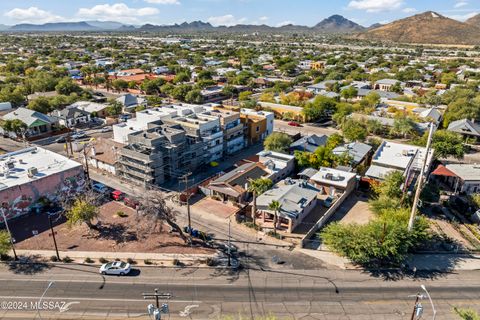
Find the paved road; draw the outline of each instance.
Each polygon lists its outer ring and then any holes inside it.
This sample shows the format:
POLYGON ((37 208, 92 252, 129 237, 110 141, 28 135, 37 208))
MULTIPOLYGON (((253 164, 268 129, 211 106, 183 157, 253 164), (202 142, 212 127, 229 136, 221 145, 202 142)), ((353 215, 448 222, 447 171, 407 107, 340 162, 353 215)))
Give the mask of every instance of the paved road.
POLYGON ((301 127, 295 127, 288 125, 288 121, 276 120, 275 119, 274 126, 275 131, 285 132, 289 134, 295 134, 299 133, 303 135, 317 134, 318 135, 331 135, 340 131, 336 129, 331 127, 325 127, 319 126, 315 124, 305 124, 301 127))
MULTIPOLYGON (((298 271, 286 272, 251 270, 237 273, 225 270, 166 268, 143 268, 135 270, 136 276, 119 278, 99 275, 95 266, 67 265, 44 269, 34 274, 29 274, 27 268, 14 271, 0 266, 0 301, 20 301, 30 303, 38 300, 50 281, 55 282, 45 295, 43 301, 56 303, 71 302, 71 309, 63 313, 47 310, 41 310, 41 318, 110 319, 124 318, 149 319, 145 314, 147 302, 142 299, 142 293, 151 293, 155 288, 173 295, 169 302, 171 318, 176 319, 188 316, 192 319, 217 319, 221 316, 228 315, 248 317, 274 314, 280 317, 301 319, 408 319, 414 298, 408 296, 417 293, 421 284, 425 284, 431 293, 438 311, 437 319, 454 319, 451 312, 454 305, 479 309, 480 275, 475 272, 448 275, 435 280, 414 281, 409 279, 388 282, 356 271, 298 271)), ((34 318, 35 311, 4 310, 0 315, 2 319, 34 318)), ((431 311, 428 301, 424 301, 425 319, 430 319, 431 311)))

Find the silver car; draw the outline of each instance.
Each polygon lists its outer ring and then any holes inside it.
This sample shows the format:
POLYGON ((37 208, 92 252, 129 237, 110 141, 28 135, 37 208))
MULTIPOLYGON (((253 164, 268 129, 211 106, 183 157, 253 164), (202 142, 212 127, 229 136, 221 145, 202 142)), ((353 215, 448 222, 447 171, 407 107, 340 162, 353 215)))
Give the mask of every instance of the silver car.
POLYGON ((123 276, 128 274, 131 270, 130 264, 128 263, 118 261, 116 262, 111 262, 104 264, 100 267, 100 273, 104 275, 116 275, 123 276))

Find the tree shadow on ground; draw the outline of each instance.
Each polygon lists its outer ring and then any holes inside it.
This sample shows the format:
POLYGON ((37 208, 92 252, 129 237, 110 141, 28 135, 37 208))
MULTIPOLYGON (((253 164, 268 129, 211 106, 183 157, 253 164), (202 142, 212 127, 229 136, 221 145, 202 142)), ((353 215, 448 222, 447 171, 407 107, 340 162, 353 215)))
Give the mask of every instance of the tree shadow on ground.
POLYGON ((417 280, 434 280, 448 275, 454 273, 458 264, 467 259, 475 259, 475 257, 470 254, 464 254, 446 253, 442 254, 436 253, 430 254, 416 254, 408 258, 404 265, 394 268, 381 268, 365 267, 363 272, 368 274, 373 277, 380 278, 385 281, 396 281, 408 279, 417 280))
POLYGON ((109 240, 113 240, 117 244, 134 241, 137 241, 138 239, 137 233, 128 229, 125 225, 119 224, 98 224, 96 230, 95 234, 93 237, 97 239, 109 240))
POLYGON ((7 263, 9 271, 11 271, 16 274, 32 275, 43 272, 50 269, 52 265, 45 262, 43 259, 36 255, 30 256, 19 256, 19 261, 12 261, 7 263))

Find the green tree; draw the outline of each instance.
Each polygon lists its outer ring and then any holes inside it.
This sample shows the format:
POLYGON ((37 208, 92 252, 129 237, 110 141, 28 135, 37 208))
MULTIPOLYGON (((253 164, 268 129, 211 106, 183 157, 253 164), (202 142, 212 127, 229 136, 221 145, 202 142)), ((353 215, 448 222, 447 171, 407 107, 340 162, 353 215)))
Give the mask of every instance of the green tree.
POLYGON ((401 171, 393 171, 388 173, 384 179, 380 184, 372 186, 377 196, 384 196, 388 198, 395 198, 400 199, 403 194, 401 187, 405 180, 401 171))
POLYGON ((365 141, 365 140, 368 135, 368 133, 367 128, 365 124, 359 121, 353 119, 349 119, 344 122, 342 126, 342 130, 344 137, 348 139, 350 141, 365 141))
POLYGON ((272 180, 271 180, 267 178, 260 178, 256 179, 253 179, 249 180, 248 187, 248 192, 251 192, 253 197, 252 206, 252 212, 251 212, 254 225, 256 223, 257 201, 257 196, 261 195, 262 194, 271 188, 273 184, 272 180))
POLYGON ((6 120, 2 121, 1 126, 5 132, 12 132, 18 135, 22 135, 27 129, 28 127, 22 120, 18 119, 15 119, 11 120, 6 120))
MULTIPOLYGON (((447 158, 451 156, 461 160, 464 156, 465 152, 465 148, 463 143, 463 139, 461 135, 447 130, 437 130, 434 134, 432 140, 432 147, 434 150, 436 158, 447 158)), ((427 143, 428 136, 428 132, 426 132, 420 139, 417 144, 425 147, 427 143)))
POLYGON ((383 126, 380 121, 372 119, 371 119, 366 122, 366 124, 367 130, 369 134, 371 134, 375 135, 380 134, 383 130, 383 126))
POLYGON ((61 79, 55 87, 56 92, 63 95, 69 95, 73 93, 77 93, 80 94, 83 90, 70 78, 66 77, 62 79, 61 79))
POLYGON ((408 209, 391 208, 383 211, 382 215, 378 216, 365 225, 353 224, 341 224, 337 222, 328 225, 321 234, 324 243, 334 251, 341 255, 346 257, 356 264, 368 267, 382 267, 397 266, 404 261, 409 251, 411 250, 427 239, 428 222, 423 217, 419 217, 412 232, 408 232, 408 222, 410 210, 408 209))
POLYGON ((292 140, 287 134, 278 132, 274 132, 271 134, 265 139, 264 144, 264 148, 267 150, 278 152, 287 153, 291 144, 293 141, 292 140))
POLYGON ((454 312, 463 320, 480 320, 480 316, 475 310, 471 309, 466 309, 454 307, 454 312))
POLYGON ((128 87, 128 82, 122 79, 116 79, 112 81, 112 86, 115 90, 120 91, 126 90, 128 87))
POLYGON ((110 116, 116 116, 121 114, 123 109, 123 105, 119 102, 114 100, 110 102, 108 107, 106 109, 106 113, 110 116))
POLYGON ((99 217, 99 208, 86 197, 82 197, 75 200, 73 204, 66 213, 67 223, 70 226, 79 225, 77 224, 85 223, 90 229, 94 229, 97 227, 92 222, 99 217))
POLYGON ((280 202, 276 200, 272 200, 272 201, 268 206, 269 209, 273 211, 274 211, 273 230, 274 235, 276 236, 277 233, 278 213, 281 210, 282 206, 280 202))
POLYGON ((397 136, 401 136, 405 138, 416 134, 416 125, 414 121, 410 118, 408 117, 399 117, 394 120, 394 122, 393 126, 390 131, 393 135, 397 136))
POLYGON ((340 94, 342 98, 346 99, 347 100, 353 99, 353 98, 357 97, 358 93, 358 89, 352 86, 350 86, 342 90, 340 94))
POLYGON ((276 103, 275 97, 273 93, 271 92, 265 92, 261 94, 259 98, 259 101, 263 102, 276 103))
POLYGON ((203 101, 203 97, 200 90, 195 89, 188 92, 185 97, 185 101, 188 103, 190 103, 201 104, 203 101))
POLYGON ((177 74, 174 79, 173 82, 176 84, 190 81, 190 76, 185 72, 181 72, 177 74))
POLYGON ((245 101, 249 100, 253 93, 254 92, 248 91, 244 91, 239 93, 239 98, 238 96, 239 101, 245 101))
POLYGON ((0 230, 0 255, 6 255, 9 251, 11 248, 10 236, 9 234, 6 230, 2 230, 1 232, 0 230))
POLYGON ((171 92, 171 96, 175 99, 183 101, 185 101, 185 98, 187 94, 191 91, 192 87, 193 86, 188 85, 184 84, 186 85, 177 85, 171 92))
POLYGON ((374 92, 370 92, 360 101, 360 105, 364 111, 368 113, 371 110, 375 109, 378 104, 380 103, 381 99, 380 95, 378 93, 374 92))
POLYGON ((51 107, 49 99, 45 97, 42 96, 30 101, 27 108, 35 111, 46 114, 53 110, 53 108, 51 107))
POLYGON ((302 113, 307 121, 314 121, 319 119, 323 117, 336 111, 337 102, 333 99, 327 97, 321 96, 317 96, 313 102, 306 103, 302 111, 302 113))

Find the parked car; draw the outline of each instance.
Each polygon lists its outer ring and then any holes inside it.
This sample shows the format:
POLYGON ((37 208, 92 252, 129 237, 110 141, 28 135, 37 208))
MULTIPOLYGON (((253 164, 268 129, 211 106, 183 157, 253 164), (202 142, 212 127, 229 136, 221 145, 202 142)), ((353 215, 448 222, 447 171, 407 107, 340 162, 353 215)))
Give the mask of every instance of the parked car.
POLYGON ((93 190, 102 194, 106 194, 108 191, 108 187, 101 183, 94 183, 92 186, 92 190, 93 190))
POLYGON ((323 205, 328 208, 330 208, 332 205, 334 201, 334 198, 331 196, 327 197, 323 202, 323 205))
POLYGON ((137 209, 139 207, 140 203, 138 200, 132 197, 125 197, 123 200, 123 201, 125 205, 134 209, 137 209))
POLYGON ((111 126, 106 126, 102 128, 101 131, 103 133, 109 132, 113 130, 111 126))
POLYGON ((117 201, 120 201, 124 199, 125 198, 125 194, 122 191, 116 190, 111 193, 112 200, 113 199, 117 201))
POLYGON ((77 132, 70 137, 74 140, 82 139, 87 137, 87 134, 85 132, 81 131, 77 132))
POLYGON ((130 264, 125 262, 117 261, 115 262, 110 262, 102 265, 99 270, 102 275, 116 275, 123 276, 128 274, 131 270, 130 264))
POLYGON ((302 127, 302 125, 300 123, 293 121, 289 122, 288 123, 289 126, 298 127, 302 127))
POLYGON ((57 143, 65 143, 66 141, 66 137, 64 136, 62 136, 58 138, 54 141, 57 143))

